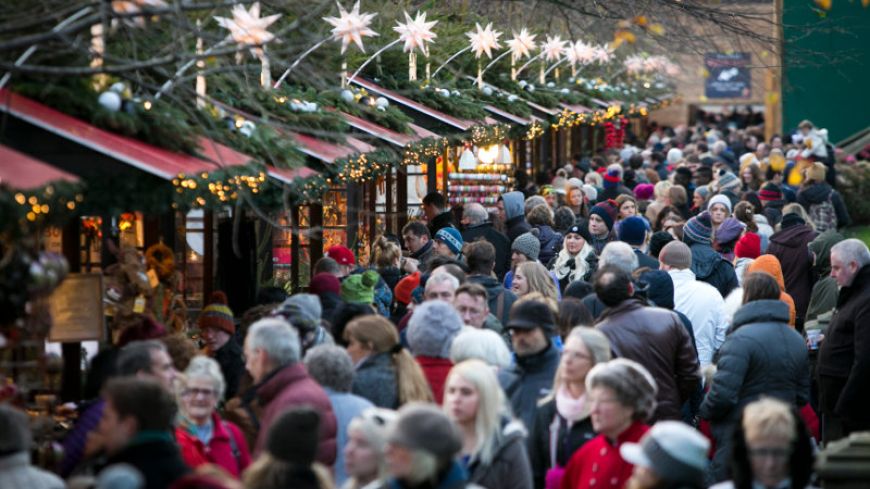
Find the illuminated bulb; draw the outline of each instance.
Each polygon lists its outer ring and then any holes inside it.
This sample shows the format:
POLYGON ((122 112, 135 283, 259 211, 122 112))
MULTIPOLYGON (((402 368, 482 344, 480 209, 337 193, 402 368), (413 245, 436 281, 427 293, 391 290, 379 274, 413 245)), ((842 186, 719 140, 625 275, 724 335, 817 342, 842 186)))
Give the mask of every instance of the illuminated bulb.
POLYGON ((151 110, 152 106, 152 102, 147 100, 143 103, 143 107, 146 111, 151 110))
POLYGON ((24 205, 27 201, 25 195, 21 193, 16 193, 15 198, 16 202, 20 205, 24 205))

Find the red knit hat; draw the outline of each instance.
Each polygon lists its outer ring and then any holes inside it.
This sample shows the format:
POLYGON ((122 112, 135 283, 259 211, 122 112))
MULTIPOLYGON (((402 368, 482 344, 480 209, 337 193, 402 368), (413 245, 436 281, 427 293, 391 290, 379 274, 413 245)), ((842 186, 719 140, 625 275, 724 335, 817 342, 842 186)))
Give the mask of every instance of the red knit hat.
POLYGON ((755 259, 759 257, 761 253, 761 241, 759 235, 751 232, 747 232, 739 238, 734 248, 735 256, 739 258, 748 258, 755 259))
POLYGON ((409 304, 412 300, 412 292, 420 285, 421 275, 419 271, 418 271, 401 279, 394 288, 394 297, 397 302, 404 304, 409 304))
POLYGON ((216 291, 211 294, 209 303, 202 311, 198 319, 198 324, 200 329, 215 328, 226 332, 232 336, 235 332, 235 324, 232 310, 227 305, 228 301, 225 293, 221 291, 216 291))
POLYGON ((345 246, 339 245, 335 245, 326 250, 325 256, 333 259, 340 265, 355 265, 355 258, 353 252, 345 246))
POLYGON ((327 292, 331 292, 337 295, 340 293, 340 282, 336 276, 327 272, 322 272, 313 276, 309 284, 309 292, 316 295, 320 295, 327 292))

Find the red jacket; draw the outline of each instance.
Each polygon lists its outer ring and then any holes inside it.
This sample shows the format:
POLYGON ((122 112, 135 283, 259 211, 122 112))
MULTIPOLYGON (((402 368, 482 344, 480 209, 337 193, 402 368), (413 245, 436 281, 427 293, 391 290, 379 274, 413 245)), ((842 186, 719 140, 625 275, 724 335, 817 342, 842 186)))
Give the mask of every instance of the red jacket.
POLYGON ((259 426, 254 453, 258 454, 264 449, 269 429, 282 412, 295 407, 308 406, 321 414, 320 439, 317 461, 329 466, 333 465, 336 459, 337 441, 337 423, 328 396, 321 386, 308 375, 303 364, 299 362, 281 368, 264 381, 255 390, 262 412, 259 417, 259 426))
POLYGON ((213 436, 207 445, 203 444, 201 440, 182 426, 176 428, 175 435, 184 462, 192 468, 208 463, 217 465, 224 469, 235 477, 238 478, 251 462, 250 455, 247 443, 241 431, 235 424, 221 419, 216 412, 212 414, 213 428, 213 436), (231 436, 236 446, 230 441, 231 436))
POLYGON ((604 435, 599 435, 588 442, 571 457, 561 484, 561 489, 597 489, 602 488, 611 489, 622 488, 631 476, 633 465, 623 460, 619 452, 619 447, 626 442, 638 442, 650 428, 641 422, 636 422, 618 436, 616 445, 612 444, 604 435))
POLYGON ((414 357, 420 366, 431 388, 437 404, 441 405, 442 403, 446 379, 453 365, 449 359, 423 356, 414 357))

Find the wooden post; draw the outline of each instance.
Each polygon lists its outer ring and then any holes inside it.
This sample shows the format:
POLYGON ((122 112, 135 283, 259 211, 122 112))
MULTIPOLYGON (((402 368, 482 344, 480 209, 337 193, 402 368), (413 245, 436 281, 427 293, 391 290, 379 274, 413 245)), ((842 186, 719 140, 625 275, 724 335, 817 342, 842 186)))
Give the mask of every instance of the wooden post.
MULTIPOLYGON (((81 360, 81 342, 72 343, 63 343, 61 347, 63 362, 63 367, 61 381, 60 396, 63 401, 80 401, 82 383, 81 360)), ((80 219, 72 219, 62 230, 62 251, 69 264, 70 272, 75 273, 81 272, 80 225, 80 219)))
POLYGON ((215 225, 214 220, 214 211, 206 210, 203 214, 203 241, 204 245, 203 268, 203 307, 214 289, 214 271, 215 267, 214 236, 215 225))
POLYGON ((408 215, 407 204, 408 200, 407 191, 408 179, 406 166, 402 165, 397 170, 396 195, 396 209, 397 221, 396 234, 401 235, 402 229, 408 221, 408 215))
POLYGON ((396 214, 394 210, 394 185, 396 169, 392 169, 387 172, 385 179, 385 226, 386 232, 398 235, 398 232, 396 228, 396 214))
POLYGON ((291 257, 291 265, 290 269, 291 277, 291 281, 294 293, 300 292, 300 250, 300 229, 299 225, 300 213, 299 214, 300 206, 293 205, 290 209, 291 247, 290 251, 291 257))

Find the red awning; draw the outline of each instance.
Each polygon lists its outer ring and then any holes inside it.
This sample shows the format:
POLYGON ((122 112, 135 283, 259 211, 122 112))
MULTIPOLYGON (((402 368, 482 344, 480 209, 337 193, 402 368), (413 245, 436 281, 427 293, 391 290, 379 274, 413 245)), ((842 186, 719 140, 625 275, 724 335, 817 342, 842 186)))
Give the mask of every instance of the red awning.
POLYGON ((357 153, 367 153, 375 150, 376 148, 358 139, 346 136, 346 140, 344 144, 333 143, 321 140, 311 136, 299 133, 289 132, 297 144, 302 152, 325 163, 332 163, 337 159, 344 158, 357 153))
POLYGON ((26 190, 38 188, 55 181, 77 182, 79 178, 73 175, 42 162, 8 147, 0 145, 0 183, 17 190, 26 190))
POLYGON ((339 112, 344 119, 351 127, 396 146, 402 147, 425 138, 432 137, 439 137, 436 133, 411 123, 407 126, 412 130, 413 134, 409 134, 401 133, 350 114, 339 112))
POLYGON ((412 100, 388 89, 386 89, 368 80, 356 78, 352 82, 372 93, 380 95, 394 102, 398 103, 465 132, 479 122, 465 119, 456 118, 412 100))
MULTIPOLYGON (((221 165, 192 156, 172 152, 168 150, 150 145, 141 141, 100 129, 86 122, 58 111, 38 102, 3 88, 0 92, 0 111, 9 113, 38 127, 146 172, 171 181, 179 173, 191 174, 212 170, 221 165)), ((215 150, 214 156, 222 154, 223 150, 215 150)))

